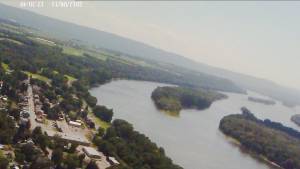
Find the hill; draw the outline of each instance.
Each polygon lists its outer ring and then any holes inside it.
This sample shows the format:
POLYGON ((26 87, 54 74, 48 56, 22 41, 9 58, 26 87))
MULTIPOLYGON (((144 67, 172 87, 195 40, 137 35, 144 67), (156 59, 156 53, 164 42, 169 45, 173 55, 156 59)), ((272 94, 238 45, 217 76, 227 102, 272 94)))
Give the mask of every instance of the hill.
POLYGON ((158 62, 158 64, 169 68, 175 65, 175 66, 194 71, 197 74, 205 74, 217 76, 223 78, 229 79, 242 88, 260 93, 266 95, 283 102, 284 104, 292 106, 300 104, 300 91, 298 90, 292 89, 279 85, 268 80, 261 79, 246 75, 241 74, 195 62, 182 56, 153 47, 140 42, 109 33, 90 28, 85 27, 74 24, 61 21, 27 11, 0 4, 0 18, 8 18, 28 26, 36 28, 54 37, 62 39, 78 39, 81 43, 95 45, 101 48, 117 51, 133 56, 158 62))

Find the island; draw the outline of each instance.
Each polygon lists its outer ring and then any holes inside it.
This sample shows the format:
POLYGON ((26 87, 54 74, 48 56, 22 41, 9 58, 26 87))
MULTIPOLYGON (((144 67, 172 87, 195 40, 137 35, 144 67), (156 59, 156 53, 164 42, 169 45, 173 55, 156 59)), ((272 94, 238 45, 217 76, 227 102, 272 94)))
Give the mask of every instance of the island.
POLYGON ((226 95, 213 91, 202 89, 195 89, 183 87, 170 86, 167 86, 163 87, 157 87, 152 93, 151 97, 155 104, 158 109, 169 112, 174 112, 179 113, 181 109, 189 108, 193 108, 201 110, 210 107, 210 106, 214 101, 222 99, 227 97, 226 95))
POLYGON ((296 114, 291 117, 291 121, 298 125, 299 127, 300 125, 300 114, 296 114))
POLYGON ((274 105, 277 103, 275 101, 271 100, 265 99, 254 97, 249 96, 248 99, 248 100, 252 102, 261 103, 267 105, 274 105))
POLYGON ((287 169, 296 169, 300 168, 300 133, 294 129, 284 126, 280 123, 269 120, 268 119, 264 120, 257 119, 248 109, 242 107, 242 114, 235 114, 226 116, 220 121, 219 128, 224 134, 231 137, 239 142, 242 147, 246 148, 249 152, 275 166, 287 169))

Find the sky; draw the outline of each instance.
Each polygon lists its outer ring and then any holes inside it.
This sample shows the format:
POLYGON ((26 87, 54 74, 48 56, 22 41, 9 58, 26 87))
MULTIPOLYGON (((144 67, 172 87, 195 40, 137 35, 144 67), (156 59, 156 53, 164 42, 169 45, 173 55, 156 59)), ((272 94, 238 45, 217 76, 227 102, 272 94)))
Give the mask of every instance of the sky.
MULTIPOLYGON (((205 1, 190 1, 186 2, 180 1, 145 1, 141 2, 135 1, 123 1, 119 2, 115 1, 83 1, 83 7, 65 8, 53 8, 48 2, 44 8, 23 8, 37 13, 70 22, 123 36, 132 39, 143 42, 152 46, 182 55, 196 61, 217 67, 223 68, 237 72, 271 80, 280 84, 294 88, 300 89, 300 52, 299 48, 300 40, 300 2, 294 1, 287 2, 277 1, 264 1, 266 2, 244 1, 215 1, 211 2, 205 1)), ((0 0, 0 2, 20 8, 20 1, 4 0, 0 0)))

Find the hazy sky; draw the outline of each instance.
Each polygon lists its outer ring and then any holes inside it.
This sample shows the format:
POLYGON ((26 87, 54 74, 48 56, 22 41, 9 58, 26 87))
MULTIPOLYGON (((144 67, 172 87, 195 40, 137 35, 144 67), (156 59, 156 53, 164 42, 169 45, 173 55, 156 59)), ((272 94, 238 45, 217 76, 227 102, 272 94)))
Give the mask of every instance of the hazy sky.
MULTIPOLYGON (((229 2, 214 2, 194 1, 186 2, 172 1, 166 2, 150 1, 140 2, 136 1, 132 2, 127 1, 117 2, 102 1, 84 2, 82 8, 53 8, 49 6, 42 8, 25 8, 27 9, 48 16, 113 33, 146 43, 159 48, 176 53, 200 62, 238 72, 272 80, 281 84, 300 89, 300 2, 280 2, 276 1, 262 2, 245 2, 241 1, 229 2)), ((8 4, 19 7, 19 3, 15 1, 6 0, 6 4, 8 4)))

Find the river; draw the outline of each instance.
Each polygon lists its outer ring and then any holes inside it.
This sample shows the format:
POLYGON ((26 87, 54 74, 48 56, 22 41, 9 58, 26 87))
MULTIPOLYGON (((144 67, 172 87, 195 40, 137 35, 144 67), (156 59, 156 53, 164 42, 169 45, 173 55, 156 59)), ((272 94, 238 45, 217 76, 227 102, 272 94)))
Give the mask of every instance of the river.
POLYGON ((246 106, 249 109, 259 118, 268 118, 274 121, 280 122, 287 126, 300 130, 300 128, 290 121, 290 116, 300 112, 299 108, 289 108, 284 106, 276 101, 276 105, 265 105, 258 103, 251 102, 247 100, 247 96, 265 97, 251 91, 246 95, 235 94, 231 93, 225 93, 229 98, 214 102, 211 107, 205 110, 181 110, 179 117, 170 116, 156 109, 150 97, 153 90, 158 86, 164 86, 165 84, 149 82, 122 80, 117 80, 96 88, 91 89, 90 93, 98 99, 98 104, 113 108, 114 112, 114 118, 119 118, 127 120, 134 125, 135 129, 147 135, 153 141, 165 149, 167 155, 172 158, 174 162, 187 169, 267 169, 271 167, 243 152, 239 147, 235 145, 218 130, 219 122, 223 116, 230 114, 239 113, 242 106, 246 106))

